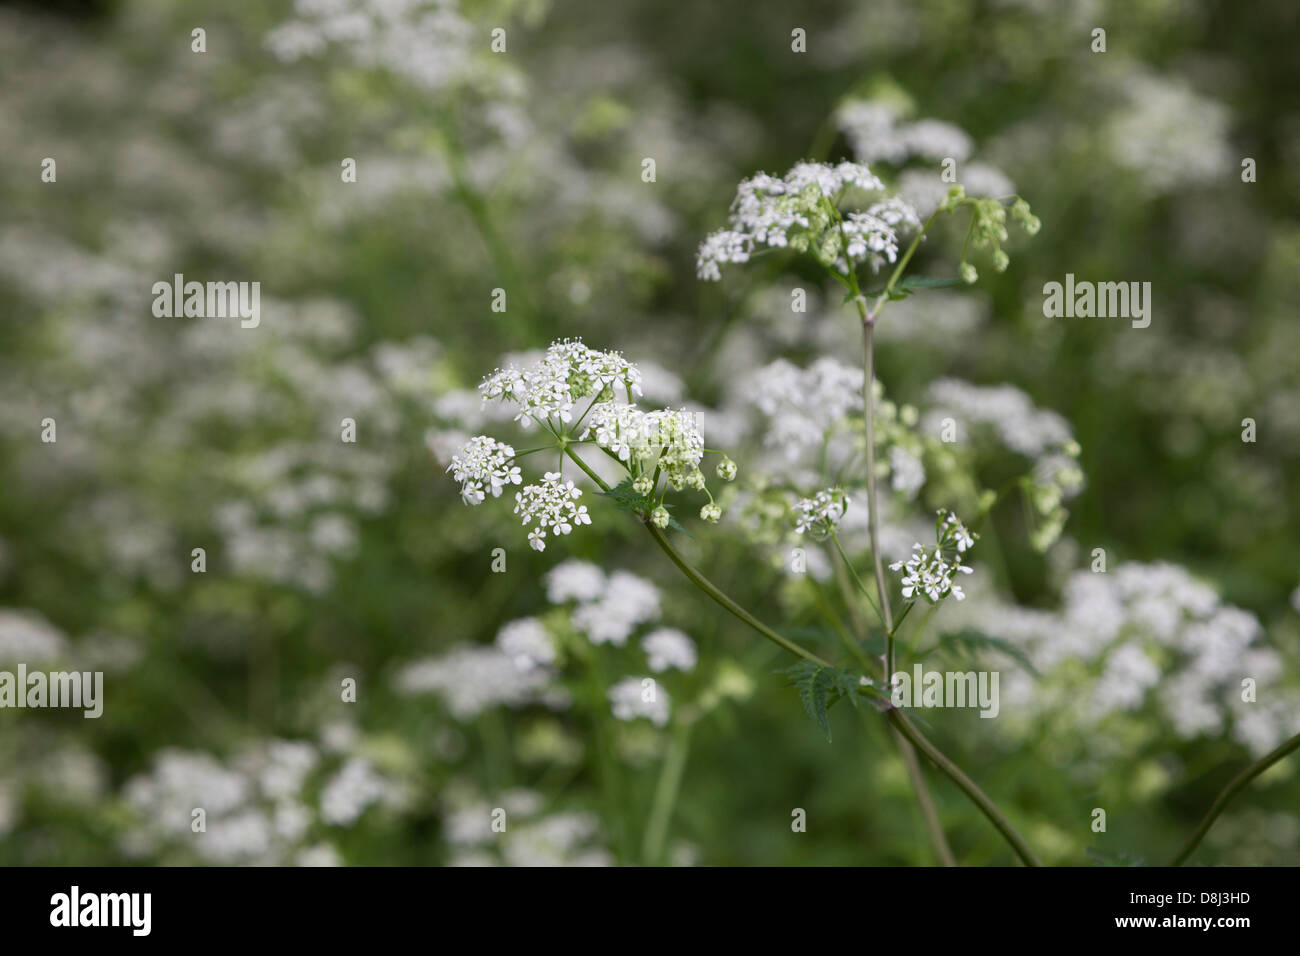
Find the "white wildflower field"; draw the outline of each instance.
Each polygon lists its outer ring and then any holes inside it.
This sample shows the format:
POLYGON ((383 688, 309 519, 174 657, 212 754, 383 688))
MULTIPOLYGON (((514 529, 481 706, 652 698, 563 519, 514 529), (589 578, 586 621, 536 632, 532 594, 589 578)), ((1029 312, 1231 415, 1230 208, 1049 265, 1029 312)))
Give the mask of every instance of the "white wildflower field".
POLYGON ((263 4, 110 0, 0 8, 0 654, 0 865, 52 867, 1120 867, 1300 866, 1300 207, 1300 81, 1286 5, 964 2, 617 4, 466 0, 277 0, 263 4))

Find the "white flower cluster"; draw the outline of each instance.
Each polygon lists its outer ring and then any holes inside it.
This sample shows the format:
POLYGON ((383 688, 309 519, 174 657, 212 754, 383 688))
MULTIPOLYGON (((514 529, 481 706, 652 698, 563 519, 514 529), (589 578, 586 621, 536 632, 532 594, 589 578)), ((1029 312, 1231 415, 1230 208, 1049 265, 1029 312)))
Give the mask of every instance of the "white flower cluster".
POLYGON ((520 669, 513 657, 501 648, 467 644, 455 647, 441 656, 425 658, 408 664, 396 675, 395 686, 398 691, 407 694, 435 693, 443 698, 452 716, 461 721, 471 720, 488 708, 500 705, 515 707, 539 701, 560 708, 565 702, 562 696, 552 693, 549 675, 542 668, 520 669))
POLYGON ((515 453, 512 447, 487 436, 476 436, 468 441, 459 454, 454 455, 447 470, 452 472, 455 480, 462 483, 461 499, 468 505, 476 505, 485 500, 485 489, 498 498, 506 484, 522 484, 521 468, 512 464, 515 453))
POLYGON ((960 424, 981 425, 990 428, 1002 444, 1013 451, 1032 459, 1058 451, 1073 440, 1070 424, 1058 413, 1037 408, 1026 393, 1011 385, 981 386, 954 379, 941 379, 930 385, 929 394, 932 407, 926 418, 925 429, 929 430, 945 417, 952 417, 960 424))
MULTIPOLYGON (((485 409, 492 400, 515 406, 515 420, 525 427, 538 423, 553 435, 562 456, 568 443, 592 441, 624 465, 635 493, 647 500, 641 511, 660 529, 670 524, 669 508, 651 500, 661 475, 666 488, 703 490, 710 499, 700 510, 701 519, 716 523, 723 513, 710 494, 700 466, 706 450, 697 412, 681 409, 642 410, 634 402, 641 393, 641 372, 617 353, 593 350, 574 338, 554 342, 545 353, 532 362, 509 363, 485 378, 479 387, 485 409)), ((527 540, 534 550, 544 551, 549 537, 571 534, 573 527, 592 523, 586 506, 576 503, 583 493, 559 471, 546 473, 540 483, 524 485, 516 494, 515 512, 530 529, 527 540)), ((495 498, 507 485, 524 483, 513 447, 482 434, 467 441, 447 468, 462 485, 462 499, 470 506, 484 501, 489 491, 495 498)), ((727 481, 735 479, 736 465, 724 457, 717 474, 727 481)), ((440 432, 430 437, 432 448, 441 448, 454 433, 440 432)), ((440 413, 463 406, 463 396, 457 395, 440 413)))
POLYGON ((802 534, 811 531, 814 536, 820 539, 827 537, 832 533, 846 512, 850 499, 840 488, 820 490, 811 499, 807 498, 800 499, 794 506, 796 522, 795 529, 797 533, 802 534))
POLYGON ((276 58, 288 62, 320 55, 332 46, 340 47, 359 66, 389 70, 425 88, 437 90, 470 77, 473 65, 474 26, 457 11, 454 0, 390 0, 379 3, 363 3, 358 0, 295 0, 295 17, 276 28, 266 37, 265 44, 276 58))
POLYGON ((597 444, 611 452, 628 466, 631 473, 638 476, 651 474, 655 469, 661 469, 669 485, 676 491, 686 487, 705 490, 705 478, 699 467, 704 453, 704 443, 696 414, 683 409, 646 412, 631 404, 603 402, 593 407, 582 440, 593 437, 597 444))
POLYGON ((641 642, 642 647, 646 653, 651 671, 660 673, 673 668, 687 673, 693 670, 697 662, 697 652, 694 642, 683 632, 674 628, 659 628, 644 637, 641 642))
POLYGON ((934 404, 921 426, 932 434, 941 433, 944 419, 951 418, 964 431, 974 425, 988 429, 1003 446, 1034 461, 1034 466, 1024 487, 1026 499, 1031 506, 1036 520, 1030 530, 1031 544, 1039 551, 1046 551, 1059 537, 1069 516, 1063 504, 1080 492, 1084 485, 1084 476, 1076 461, 1080 451, 1067 421, 1054 411, 1038 409, 1028 395, 1011 385, 979 386, 953 379, 943 379, 930 386, 930 398, 934 404))
POLYGON ((960 164, 971 155, 973 146, 970 137, 957 126, 943 121, 925 119, 909 123, 900 121, 899 111, 889 104, 878 100, 849 100, 839 107, 835 115, 836 122, 858 160, 865 163, 883 161, 898 165, 912 158, 936 161, 952 158, 960 164))
POLYGON ((0 663, 7 664, 21 662, 29 664, 54 659, 64 652, 66 641, 65 636, 37 612, 2 609, 0 613, 0 663))
POLYGON ((564 811, 544 813, 545 799, 536 791, 518 787, 501 793, 489 800, 457 781, 443 793, 443 830, 446 841, 453 849, 451 866, 491 866, 502 865, 520 867, 607 866, 613 863, 611 855, 598 844, 599 828, 596 816, 586 812, 564 811), (509 825, 502 831, 493 828, 498 808, 508 813, 509 825))
POLYGON ((885 186, 863 163, 841 162, 837 164, 800 162, 780 178, 763 172, 740 182, 726 228, 711 233, 700 246, 697 256, 697 276, 706 281, 720 281, 720 265, 747 262, 757 250, 788 248, 814 254, 824 265, 846 274, 853 264, 867 262, 874 270, 897 259, 898 227, 919 225, 915 212, 901 199, 896 196, 863 209, 840 214, 840 204, 862 194, 882 192, 885 186))
POLYGON ((863 407, 863 370, 833 358, 821 357, 804 370, 784 358, 774 361, 746 379, 742 388, 743 398, 752 403, 767 420, 763 442, 788 464, 813 459, 832 428, 853 412, 860 414, 863 407))
POLYGON ((342 861, 331 843, 313 842, 309 832, 317 825, 353 827, 371 805, 406 806, 409 791, 405 782, 380 772, 370 761, 343 748, 343 764, 322 774, 333 748, 299 740, 273 739, 251 744, 226 762, 208 753, 167 748, 156 754, 150 772, 129 779, 122 793, 135 818, 122 837, 122 850, 133 857, 152 856, 174 848, 195 852, 206 862, 221 864, 304 865, 336 865, 342 861), (206 830, 194 839, 192 813, 195 806, 204 808, 206 830))
POLYGON ((1003 675, 1003 714, 1020 714, 1026 726, 1038 723, 1046 712, 1089 729, 1104 719, 1154 706, 1183 739, 1222 734, 1231 726, 1231 736, 1259 756, 1300 730, 1300 688, 1282 681, 1287 668, 1280 653, 1263 642, 1259 621, 1253 614, 1222 602, 1215 592, 1184 569, 1170 563, 1128 563, 1101 573, 1083 569, 1074 573, 1064 586, 1060 610, 1027 609, 976 594, 947 620, 950 626, 968 624, 1008 640, 1022 650, 1042 677, 1015 670, 1003 675), (1243 679, 1255 680, 1253 700, 1243 700, 1243 679))
POLYGON ((548 528, 553 535, 568 535, 575 525, 588 525, 592 522, 585 506, 575 503, 582 493, 572 481, 564 479, 559 472, 546 472, 540 484, 528 485, 516 494, 515 514, 521 515, 523 525, 536 524, 528 533, 529 546, 538 551, 545 551, 548 528))
POLYGON ((496 638, 496 646, 514 662, 517 669, 525 672, 550 665, 555 662, 557 654, 553 639, 543 623, 535 617, 527 617, 509 622, 500 629, 496 638))
MULTIPOLYGON (((608 575, 593 564, 570 559, 556 566, 544 576, 549 602, 559 605, 572 601, 577 603, 570 618, 573 626, 594 644, 610 644, 622 648, 637 628, 658 618, 660 614, 660 594, 654 585, 626 571, 616 571, 608 575)), ((649 661, 650 669, 657 673, 673 668, 684 671, 693 670, 697 661, 695 645, 686 634, 674 628, 659 628, 641 638, 641 646, 649 661)))
POLYGON ((665 726, 669 719, 670 711, 667 693, 653 678, 627 677, 609 688, 608 696, 613 714, 619 720, 630 721, 640 718, 646 718, 659 727, 665 726))
POLYGON ((540 360, 524 368, 510 365, 487 376, 478 388, 485 401, 496 400, 512 403, 518 407, 516 418, 524 427, 545 418, 553 418, 563 424, 571 423, 577 401, 594 396, 598 401, 617 384, 623 385, 628 402, 640 394, 640 372, 616 352, 591 349, 577 339, 565 339, 552 344, 540 360))
POLYGON ((622 647, 638 626, 658 618, 660 611, 660 597, 658 589, 652 584, 626 571, 615 571, 607 577, 598 595, 593 599, 579 602, 572 615, 573 626, 594 644, 609 644, 622 647))
POLYGON ((914 554, 908 560, 891 563, 890 570, 901 571, 902 594, 905 601, 912 602, 923 596, 930 604, 937 604, 950 594, 960 601, 966 598, 963 589, 953 581, 956 573, 971 574, 973 569, 961 563, 961 556, 972 547, 976 536, 969 532, 953 513, 940 511, 936 534, 937 543, 932 551, 927 551, 919 542, 914 545, 914 554))

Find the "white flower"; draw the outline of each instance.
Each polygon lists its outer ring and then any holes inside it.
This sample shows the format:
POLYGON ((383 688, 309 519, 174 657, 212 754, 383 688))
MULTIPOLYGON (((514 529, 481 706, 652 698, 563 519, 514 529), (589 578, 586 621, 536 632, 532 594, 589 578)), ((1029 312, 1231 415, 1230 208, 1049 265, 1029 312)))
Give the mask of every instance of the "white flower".
POLYGON ((682 631, 670 628, 660 628, 645 636, 640 644, 647 655, 650 668, 654 673, 660 673, 668 669, 673 668, 686 672, 693 670, 697 662, 697 654, 694 642, 682 631))
POLYGON ((604 592, 607 582, 605 573, 594 564, 570 558, 551 569, 544 577, 548 601, 553 604, 562 604, 573 599, 582 603, 595 601, 604 592))
POLYGON ((658 617, 660 612, 660 595, 654 585, 628 572, 616 570, 609 578, 600 600, 582 605, 573 614, 572 623, 579 632, 584 633, 593 644, 609 643, 618 646, 623 646, 636 627, 658 617))
POLYGON ((824 265, 846 272, 852 263, 867 262, 875 269, 897 257, 897 225, 917 225, 916 215, 901 200, 893 199, 866 210, 839 215, 840 205, 860 194, 883 191, 884 186, 865 164, 848 162, 833 164, 805 162, 794 165, 782 178, 760 173, 741 182, 731 209, 728 226, 707 236, 697 252, 697 277, 710 282, 721 279, 720 265, 745 262, 760 248, 790 248, 814 254, 824 265), (848 261, 843 258, 847 239, 848 261))
POLYGON ((501 400, 517 405, 516 420, 526 427, 535 420, 553 418, 564 424, 573 422, 576 403, 584 398, 600 396, 616 384, 620 384, 629 400, 640 394, 640 372, 617 353, 590 349, 576 338, 553 342, 540 360, 523 369, 513 366, 498 370, 484 379, 478 388, 485 400, 501 400))
POLYGON ((386 782, 369 762, 359 757, 353 757, 348 760, 336 776, 325 785, 321 793, 321 819, 328 824, 349 826, 357 820, 367 807, 384 797, 388 788, 386 782))
POLYGON ((603 401, 591 409, 582 439, 593 437, 597 444, 609 451, 643 477, 645 473, 660 469, 674 490, 690 487, 703 488, 704 480, 699 468, 704 452, 704 442, 696 414, 684 409, 643 412, 634 405, 603 401))
POLYGON ((547 472, 540 484, 526 486, 516 494, 516 506, 514 513, 522 516, 522 524, 536 523, 536 527, 530 530, 528 537, 530 546, 539 551, 545 550, 548 528, 553 535, 568 535, 574 525, 591 524, 586 506, 578 506, 575 501, 582 495, 582 491, 576 488, 571 480, 564 480, 559 472, 547 472))
POLYGON ((933 551, 928 551, 919 543, 914 545, 912 556, 905 561, 898 561, 890 565, 890 570, 901 571, 902 595, 907 602, 922 596, 933 605, 950 595, 961 601, 966 597, 962 588, 954 582, 954 574, 970 574, 974 570, 962 564, 959 556, 972 547, 976 536, 969 532, 952 512, 940 511, 936 527, 937 544, 933 551), (949 559, 944 552, 953 552, 955 556, 949 559))
POLYGON ((540 620, 535 617, 526 617, 508 623, 501 628, 496 637, 496 645, 511 658, 517 668, 525 672, 554 663, 556 656, 556 651, 552 637, 540 620))
POLYGON ((514 449, 509 445, 501 443, 490 437, 480 435, 469 440, 459 454, 453 456, 447 470, 452 472, 455 480, 462 483, 462 499, 469 505, 475 505, 485 500, 485 490, 490 491, 493 497, 499 497, 506 484, 522 484, 520 468, 512 464, 515 454, 514 449))
POLYGON ((521 671, 510 657, 499 648, 475 645, 462 645, 439 657, 428 658, 407 664, 396 678, 396 687, 400 692, 411 694, 434 692, 443 697, 452 716, 459 720, 470 720, 489 707, 501 704, 516 706, 537 700, 547 688, 549 679, 544 669, 521 671))
POLYGON ((891 473, 891 487, 909 498, 914 498, 926 481, 925 467, 919 458, 897 444, 889 449, 889 462, 891 473))
POLYGON ((723 513, 721 507, 711 502, 701 507, 700 516, 702 520, 712 523, 717 523, 723 513))
POLYGON ((797 533, 802 534, 811 531, 816 537, 823 538, 832 533, 847 509, 849 499, 840 488, 820 490, 813 498, 800 499, 794 506, 796 522, 795 529, 797 533))
POLYGON ((669 704, 666 692, 651 678, 642 679, 630 677, 620 681, 607 690, 613 715, 619 720, 630 721, 643 717, 650 719, 657 726, 665 726, 669 718, 669 704))

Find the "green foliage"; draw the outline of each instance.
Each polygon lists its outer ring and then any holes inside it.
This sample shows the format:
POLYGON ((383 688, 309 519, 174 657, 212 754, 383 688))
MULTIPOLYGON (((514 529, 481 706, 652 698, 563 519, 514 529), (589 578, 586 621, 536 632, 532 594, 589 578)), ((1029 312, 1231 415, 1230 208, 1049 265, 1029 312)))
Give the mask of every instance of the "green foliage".
POLYGON ((802 660, 795 664, 782 670, 791 684, 795 687, 806 715, 817 725, 826 736, 827 742, 831 742, 832 738, 827 711, 837 700, 846 699, 857 709, 860 696, 880 696, 873 686, 861 684, 862 673, 848 668, 823 666, 811 661, 802 660))

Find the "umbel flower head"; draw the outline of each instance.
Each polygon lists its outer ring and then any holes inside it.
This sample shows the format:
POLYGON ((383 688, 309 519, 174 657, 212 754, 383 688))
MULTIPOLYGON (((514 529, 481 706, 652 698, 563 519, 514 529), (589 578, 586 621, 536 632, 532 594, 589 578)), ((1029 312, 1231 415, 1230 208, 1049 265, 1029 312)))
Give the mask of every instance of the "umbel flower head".
POLYGON ((898 229, 920 227, 916 210, 897 196, 869 202, 873 194, 883 194, 884 185, 865 164, 849 162, 834 164, 805 162, 797 164, 782 177, 761 173, 740 182, 726 228, 711 233, 700 246, 697 256, 697 276, 710 282, 721 279, 720 265, 747 262, 753 254, 764 249, 789 248, 814 255, 825 267, 846 275, 852 267, 865 262, 875 271, 896 261, 898 254, 898 229))
POLYGON ((913 554, 909 559, 891 564, 889 569, 901 572, 902 595, 905 601, 911 603, 923 596, 930 604, 937 604, 951 594, 959 601, 964 599, 965 595, 961 587, 954 582, 955 574, 972 574, 973 569, 961 563, 962 557, 973 545, 977 536, 967 530, 960 520, 951 512, 939 511, 936 526, 936 546, 929 551, 919 543, 914 544, 913 554))
MULTIPOLYGON (((701 466, 706 451, 697 415, 685 409, 642 410, 635 402, 640 394, 640 371, 618 353, 591 349, 575 338, 554 342, 536 362, 522 367, 513 364, 489 374, 478 387, 484 402, 499 401, 515 407, 515 420, 524 428, 537 427, 551 435, 560 454, 560 471, 547 471, 540 482, 527 484, 517 461, 542 448, 516 453, 513 447, 485 434, 471 438, 447 468, 461 485, 462 501, 476 506, 490 494, 497 498, 509 484, 524 485, 516 494, 515 513, 527 527, 530 546, 543 551, 549 539, 571 533, 574 527, 592 523, 586 506, 578 503, 584 492, 562 474, 565 454, 579 462, 574 446, 592 442, 625 467, 630 494, 610 494, 622 506, 629 507, 661 529, 672 521, 663 500, 666 491, 699 490, 709 497, 699 514, 704 521, 717 522, 723 513, 710 494, 701 466)), ((726 481, 735 477, 735 463, 724 457, 718 472, 726 481)))
POLYGON ((849 502, 848 496, 839 488, 819 490, 813 498, 803 498, 794 505, 796 524, 795 531, 800 534, 811 532, 817 539, 823 539, 833 533, 838 523, 845 513, 849 502))

